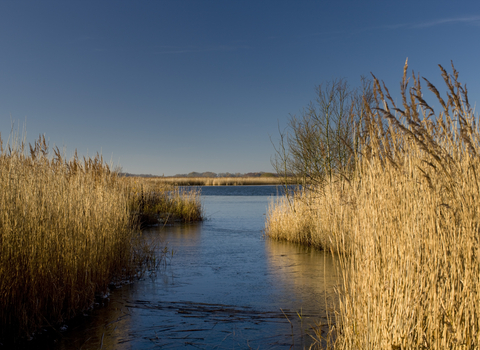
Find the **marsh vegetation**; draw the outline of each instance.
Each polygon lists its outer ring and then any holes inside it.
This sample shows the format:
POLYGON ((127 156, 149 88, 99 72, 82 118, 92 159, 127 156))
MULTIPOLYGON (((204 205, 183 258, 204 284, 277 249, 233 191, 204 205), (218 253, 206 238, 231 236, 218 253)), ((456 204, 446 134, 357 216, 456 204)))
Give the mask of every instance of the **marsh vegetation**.
POLYGON ((176 185, 159 181, 154 178, 149 178, 135 177, 125 179, 129 184, 130 188, 128 192, 130 194, 129 205, 131 211, 141 226, 145 226, 159 224, 170 224, 176 222, 191 222, 202 221, 202 207, 200 199, 200 190, 197 188, 181 188, 176 185))
MULTIPOLYGON (((352 90, 341 80, 317 89, 318 99, 299 118, 293 117, 278 146, 275 167, 281 178, 228 179, 188 178, 183 183, 181 179, 123 177, 106 165, 101 157, 67 160, 56 147, 51 154, 43 137, 29 147, 15 139, 0 151, 0 336, 3 342, 32 336, 39 328, 58 325, 92 306, 96 297, 107 294, 109 284, 137 278, 157 256, 142 237, 141 225, 167 225, 176 221, 188 222, 202 220, 202 208, 198 190, 183 190, 173 185, 219 185, 262 184, 293 179, 302 186, 271 202, 264 229, 267 236, 324 249, 336 256, 341 277, 333 312, 329 315, 329 330, 318 329, 318 344, 336 349, 464 349, 477 347, 480 342, 480 284, 479 208, 480 194, 480 126, 468 99, 466 87, 460 84, 454 66, 451 75, 440 66, 447 93, 445 99, 428 80, 412 75, 410 88, 405 64, 401 86, 401 104, 397 105, 385 85, 374 77, 371 83, 363 79, 361 89, 352 90), (436 98, 437 107, 427 103, 422 91, 423 82, 436 98)), ((238 250, 230 237, 214 237, 225 246, 223 259, 228 262, 232 255, 225 248, 238 250)), ((227 224, 220 230, 211 230, 216 235, 231 227, 227 224)), ((243 239, 244 229, 235 233, 243 239)), ((282 261, 284 253, 274 256, 282 261)))
POLYGON ((67 161, 58 148, 54 148, 51 157, 44 136, 29 147, 13 136, 5 147, 0 141, 0 337, 2 344, 31 337, 39 328, 56 327, 79 313, 91 308, 95 300, 108 292, 108 284, 136 278, 150 262, 158 259, 143 238, 139 228, 140 218, 150 207, 180 217, 184 220, 198 220, 201 216, 201 206, 194 193, 186 195, 171 188, 167 192, 139 191, 146 188, 148 184, 143 184, 121 177, 106 164, 101 157, 79 159, 76 155, 67 161))
MULTIPOLYGON (((267 216, 266 233, 271 237, 312 245, 334 252, 341 261, 342 282, 338 289, 339 303, 331 325, 328 347, 338 349, 468 349, 478 347, 480 318, 480 249, 479 240, 480 218, 480 133, 478 121, 468 99, 466 87, 458 82, 458 73, 453 66, 451 75, 440 66, 447 93, 445 99, 428 80, 412 75, 410 88, 405 64, 401 88, 401 104, 397 105, 385 85, 373 76, 372 99, 364 99, 360 114, 352 115, 354 133, 349 135, 338 132, 339 137, 333 139, 350 145, 348 162, 329 171, 317 172, 302 190, 271 205, 267 216), (436 113, 433 106, 426 101, 422 91, 423 82, 435 97, 440 112, 436 113)), ((309 153, 319 157, 317 164, 329 164, 329 157, 343 155, 322 151, 329 149, 327 139, 320 134, 318 144, 306 143, 322 149, 309 153)), ((290 153, 287 145, 283 164, 304 159, 290 153)), ((294 130, 305 133, 305 125, 294 124, 294 130)), ((332 123, 330 133, 343 126, 339 123, 332 123)))

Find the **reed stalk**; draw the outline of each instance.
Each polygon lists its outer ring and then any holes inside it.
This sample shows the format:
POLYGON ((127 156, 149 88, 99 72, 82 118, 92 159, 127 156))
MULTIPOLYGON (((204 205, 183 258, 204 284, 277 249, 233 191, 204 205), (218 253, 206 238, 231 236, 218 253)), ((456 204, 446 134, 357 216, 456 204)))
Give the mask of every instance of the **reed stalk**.
POLYGON ((133 278, 143 271, 146 263, 155 254, 142 237, 135 220, 134 211, 138 209, 132 201, 131 186, 125 178, 120 177, 105 164, 101 156, 79 160, 77 156, 70 160, 66 161, 57 147, 51 156, 44 137, 40 137, 29 149, 14 136, 4 150, 2 140, 0 141, 0 343, 9 344, 31 337, 39 328, 57 327, 67 320, 92 307, 96 298, 107 293, 109 284, 133 278))
MULTIPOLYGON (((440 66, 447 90, 447 97, 443 100, 436 88, 425 79, 426 85, 436 95, 440 109, 439 114, 424 100, 419 77, 412 75, 413 85, 409 90, 405 64, 402 85, 402 106, 396 106, 386 87, 375 78, 376 109, 369 110, 364 126, 367 140, 356 160, 356 174, 351 181, 337 179, 329 183, 322 195, 315 194, 311 204, 297 196, 299 203, 317 211, 310 219, 316 224, 311 236, 318 236, 322 247, 336 252, 340 261, 342 277, 336 321, 329 343, 336 349, 478 349, 480 342, 480 247, 479 242, 480 220, 480 184, 478 174, 480 170, 480 133, 479 124, 468 101, 466 87, 458 83, 458 74, 452 64, 452 75, 440 66)), ((268 226, 280 215, 272 208, 267 223, 267 235, 275 236, 268 226)), ((286 226, 284 236, 301 237, 293 228, 290 232, 286 226)))
POLYGON ((132 212, 141 225, 147 226, 160 223, 164 224, 169 223, 173 223, 177 221, 185 223, 203 221, 203 211, 200 198, 200 189, 196 188, 181 188, 177 186, 150 178, 135 177, 126 179, 129 184, 129 201, 132 212))

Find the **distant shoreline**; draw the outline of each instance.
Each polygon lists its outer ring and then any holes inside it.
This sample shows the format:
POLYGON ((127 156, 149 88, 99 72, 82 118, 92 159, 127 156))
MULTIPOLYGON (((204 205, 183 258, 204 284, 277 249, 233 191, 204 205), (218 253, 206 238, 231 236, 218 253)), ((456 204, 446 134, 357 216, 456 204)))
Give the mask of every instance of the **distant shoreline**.
POLYGON ((285 183, 285 178, 281 177, 208 177, 197 177, 193 178, 187 177, 154 177, 152 180, 167 184, 182 186, 227 186, 225 185, 233 186, 256 185, 281 185, 285 183))

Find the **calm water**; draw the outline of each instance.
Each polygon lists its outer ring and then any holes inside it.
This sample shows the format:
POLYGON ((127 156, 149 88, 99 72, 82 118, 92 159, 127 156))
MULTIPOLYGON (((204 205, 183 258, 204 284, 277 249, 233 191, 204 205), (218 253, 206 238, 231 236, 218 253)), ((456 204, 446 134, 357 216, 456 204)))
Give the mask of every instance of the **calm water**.
POLYGON ((315 322, 325 322, 325 298, 333 298, 333 287, 335 280, 333 262, 328 254, 293 244, 272 241, 263 238, 266 207, 279 191, 273 186, 240 186, 236 187, 202 187, 202 200, 207 220, 197 224, 150 228, 144 233, 153 237, 160 237, 176 253, 166 266, 131 285, 124 286, 112 292, 108 306, 97 310, 76 325, 71 325, 50 348, 55 349, 170 349, 178 348, 207 349, 274 349, 307 348, 312 343, 308 334, 315 322))

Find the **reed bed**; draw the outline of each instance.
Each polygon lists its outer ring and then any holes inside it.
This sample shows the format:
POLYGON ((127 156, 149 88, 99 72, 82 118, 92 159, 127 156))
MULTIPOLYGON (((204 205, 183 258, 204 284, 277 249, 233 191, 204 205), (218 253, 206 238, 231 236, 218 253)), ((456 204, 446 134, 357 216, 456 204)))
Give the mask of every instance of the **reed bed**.
POLYGON ((0 160, 0 337, 6 338, 28 335, 40 327, 57 324, 90 307, 96 296, 106 292, 108 284, 116 278, 132 276, 136 271, 137 261, 142 258, 136 254, 136 236, 132 226, 131 216, 127 208, 127 198, 124 185, 99 156, 93 159, 65 161, 57 148, 53 158, 49 159, 45 138, 40 138, 30 150, 30 155, 26 155, 24 144, 11 144, 7 150, 1 149, 0 160))
MULTIPOLYGON (((337 349, 471 349, 480 347, 480 248, 479 241, 480 219, 480 157, 480 132, 479 125, 468 102, 466 88, 458 82, 458 74, 453 67, 453 73, 449 74, 441 67, 447 90, 447 100, 442 99, 436 88, 425 80, 428 87, 437 97, 442 112, 436 114, 423 98, 419 77, 413 76, 413 88, 407 89, 406 64, 402 86, 402 106, 396 106, 387 89, 375 79, 377 109, 369 111, 364 124, 368 139, 356 161, 356 171, 349 179, 330 182, 324 189, 310 192, 310 202, 303 200, 303 205, 319 212, 311 217, 316 226, 311 235, 318 235, 322 247, 337 252, 341 263, 342 282, 339 288, 339 303, 328 346, 337 349)), ((267 235, 276 237, 268 224, 281 214, 272 208, 267 221, 267 235)), ((284 229, 279 237, 289 236, 302 242, 302 235, 295 230, 284 229)))
MULTIPOLYGON (((92 307, 97 299, 107 294, 109 283, 117 283, 137 277, 145 269, 161 263, 162 258, 151 244, 144 239, 139 228, 139 216, 149 214, 149 205, 164 205, 159 210, 177 215, 185 221, 197 219, 201 214, 197 194, 184 192, 170 187, 167 192, 153 193, 147 183, 140 186, 112 171, 99 155, 92 159, 79 160, 77 156, 70 160, 64 158, 57 147, 51 156, 43 136, 28 149, 18 138, 12 137, 5 150, 0 139, 0 343, 11 344, 32 337, 38 329, 57 327, 67 320, 92 307)), ((168 253, 168 248, 164 248, 162 253, 168 253)))
POLYGON ((350 190, 345 190, 346 182, 332 182, 320 190, 314 187, 306 188, 297 188, 287 196, 279 196, 272 201, 267 209, 267 218, 265 224, 265 233, 269 238, 297 243, 336 253, 344 253, 351 248, 351 237, 345 230, 345 226, 349 219, 351 205, 356 205, 355 194, 350 190))
POLYGON ((270 238, 315 246, 320 248, 324 246, 323 241, 326 237, 319 235, 316 229, 316 223, 318 219, 318 208, 311 198, 306 198, 310 195, 304 192, 298 191, 293 194, 293 197, 283 196, 278 197, 271 202, 267 210, 267 220, 265 224, 265 231, 270 238))
POLYGON ((203 211, 200 198, 200 190, 196 188, 180 188, 177 186, 150 178, 134 177, 136 178, 128 178, 130 199, 129 200, 132 211, 141 225, 151 225, 160 223, 164 224, 173 223, 177 221, 186 222, 197 222, 203 220, 203 211))
POLYGON ((190 178, 186 177, 160 177, 158 178, 153 178, 157 181, 161 183, 171 184, 181 186, 230 186, 253 185, 280 185, 285 182, 285 178, 273 177, 221 177, 217 178, 201 177, 190 178))

